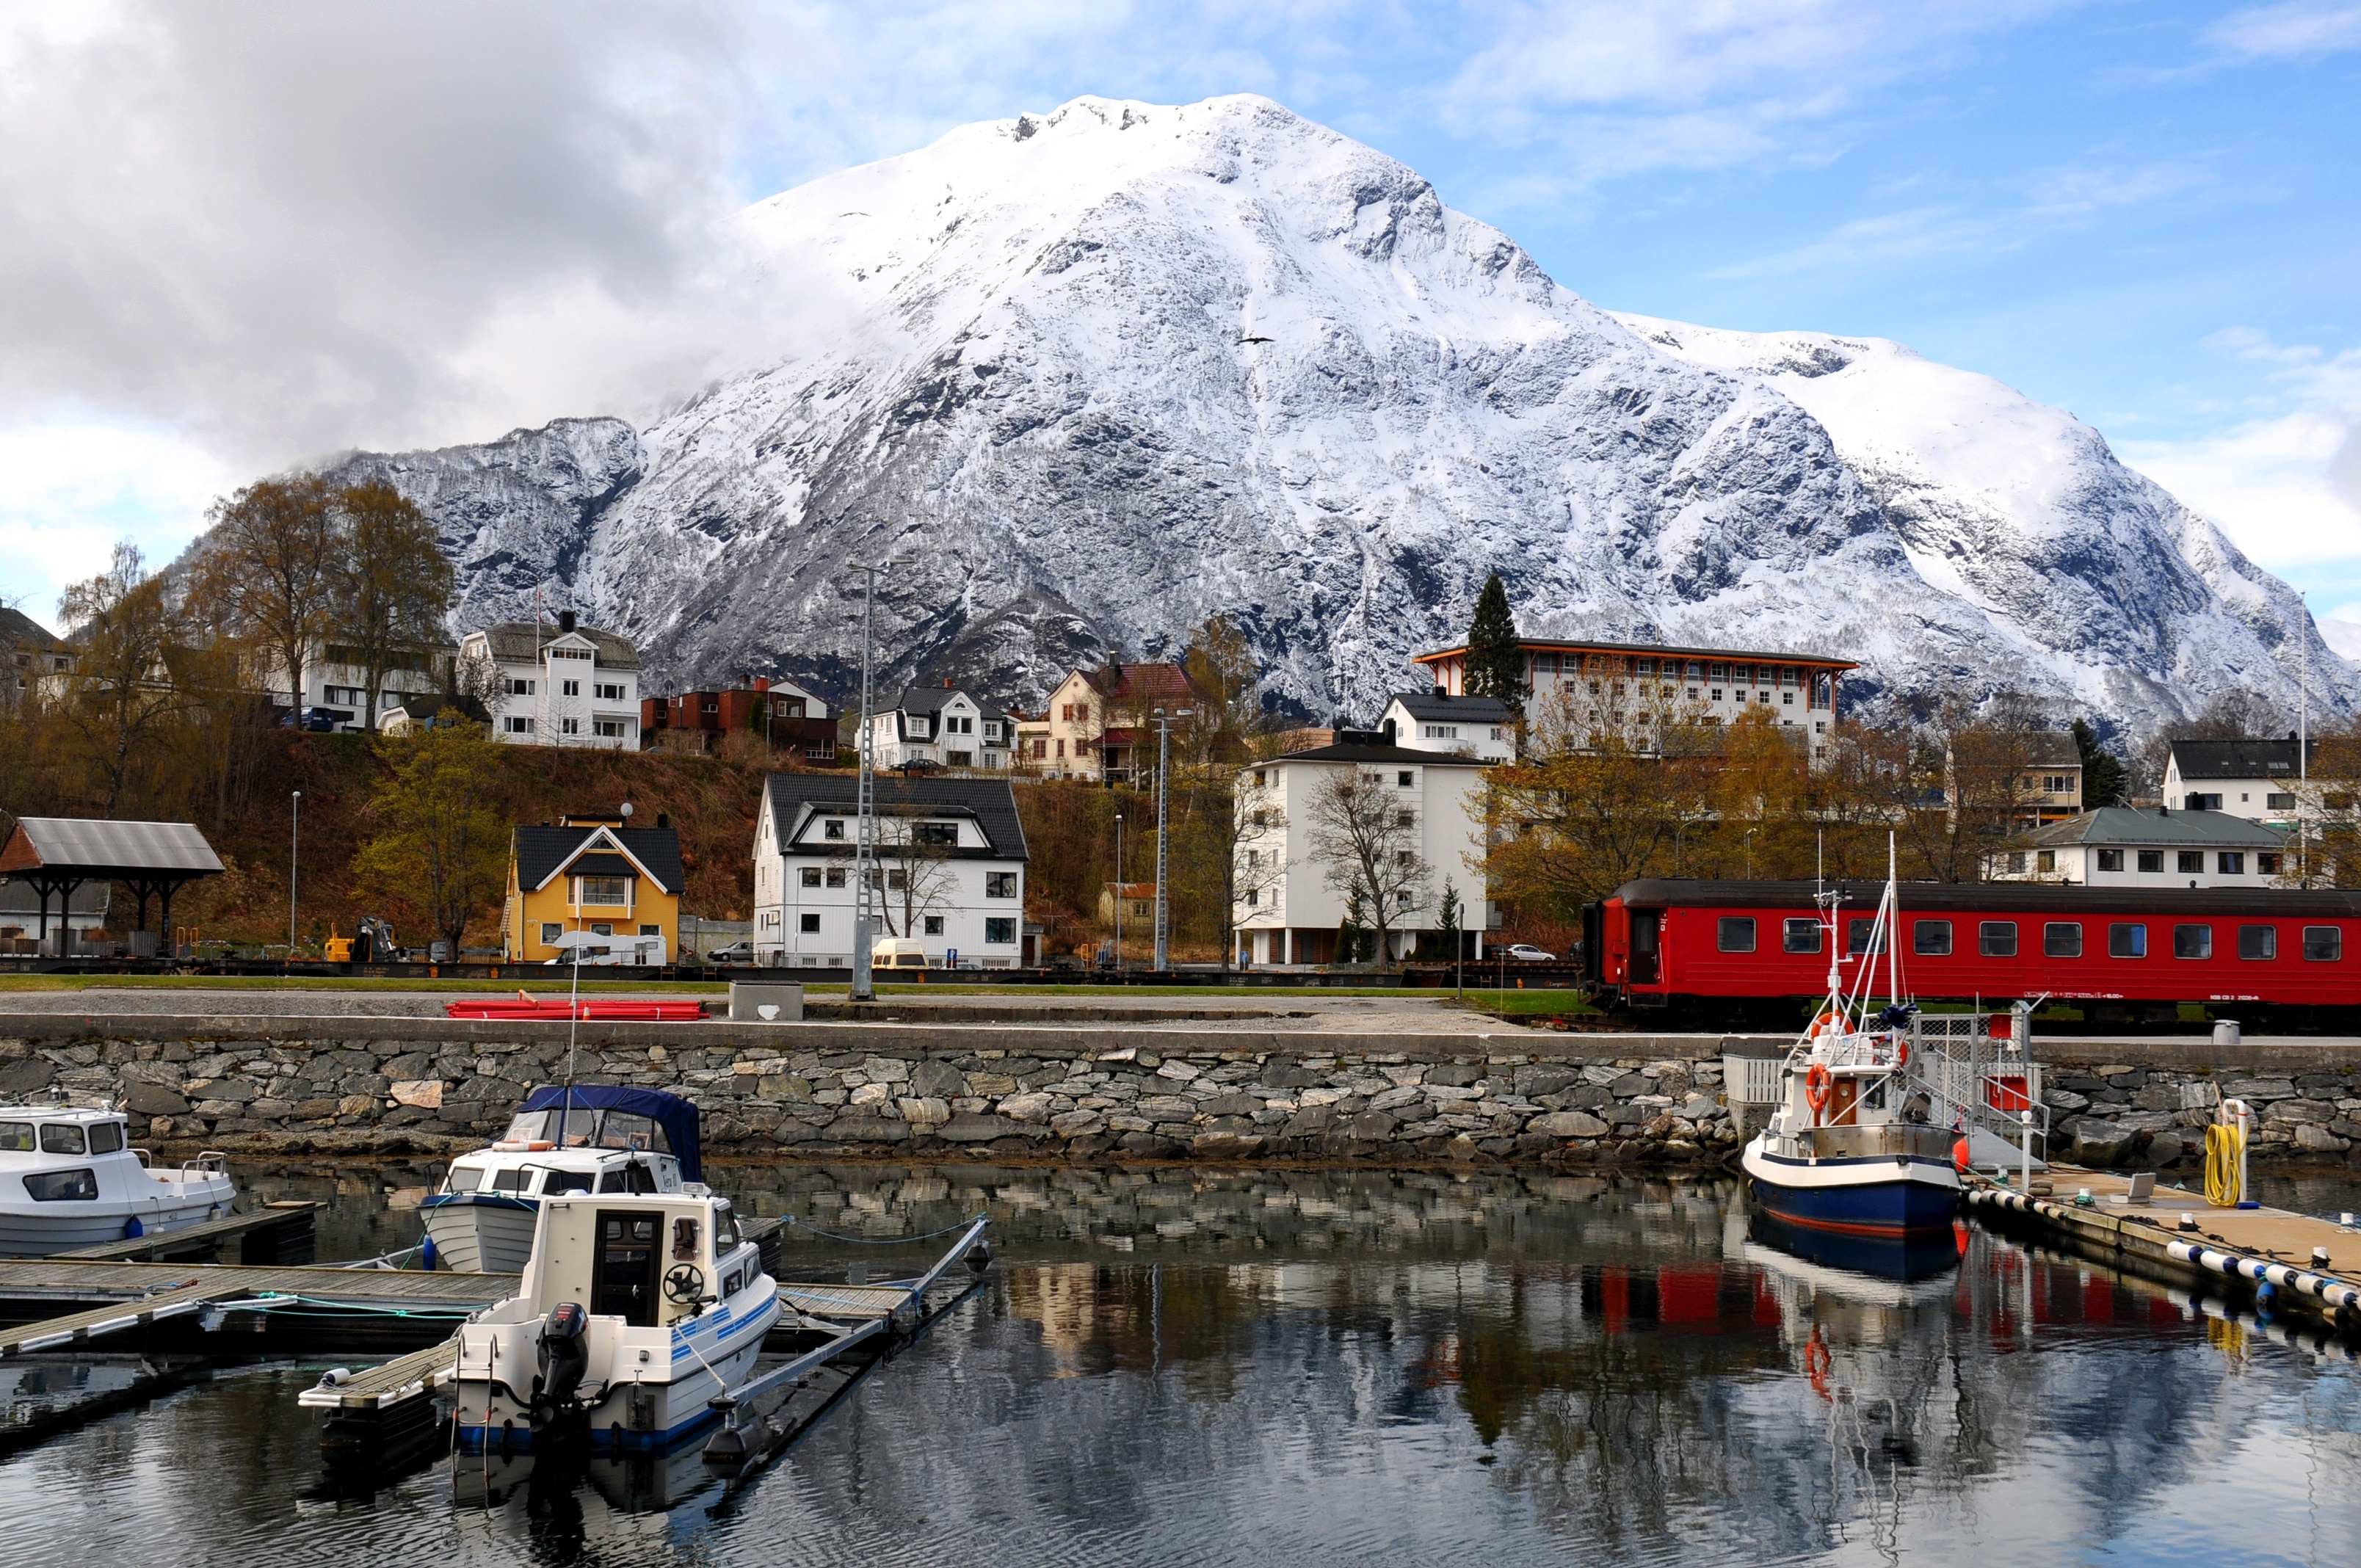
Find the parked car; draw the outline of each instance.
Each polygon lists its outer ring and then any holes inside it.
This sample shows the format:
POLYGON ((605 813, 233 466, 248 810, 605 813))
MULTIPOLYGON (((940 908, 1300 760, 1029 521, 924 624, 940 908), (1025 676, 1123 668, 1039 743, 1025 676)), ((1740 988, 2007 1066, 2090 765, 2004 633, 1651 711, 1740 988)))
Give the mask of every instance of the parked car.
POLYGON ((876 942, 871 949, 872 970, 885 969, 925 969, 928 967, 928 957, 921 943, 915 939, 905 938, 888 938, 876 942))
POLYGON ((1508 947, 1507 957, 1512 960, 1524 961, 1556 962, 1556 955, 1542 949, 1529 944, 1518 943, 1508 947))
POLYGON ((707 963, 719 966, 743 965, 751 966, 755 963, 755 950, 751 941, 740 941, 714 950, 707 954, 707 963))

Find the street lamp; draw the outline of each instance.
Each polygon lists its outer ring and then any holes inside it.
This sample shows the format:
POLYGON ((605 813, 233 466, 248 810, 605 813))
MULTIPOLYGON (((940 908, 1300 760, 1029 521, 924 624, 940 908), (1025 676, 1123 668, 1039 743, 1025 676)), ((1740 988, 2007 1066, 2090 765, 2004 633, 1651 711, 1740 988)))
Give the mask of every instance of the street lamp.
POLYGON ((1752 840, 1755 833, 1755 829, 1750 828, 1745 831, 1744 838, 1746 874, 1748 880, 1752 880, 1752 840))
POLYGON ((1167 889, 1167 812, 1170 723, 1191 717, 1191 710, 1181 708, 1168 716, 1160 707, 1152 712, 1159 738, 1157 785, 1157 838, 1154 956, 1154 971, 1163 974, 1168 969, 1169 909, 1167 889))
POLYGON ((297 871, 300 842, 300 810, 301 790, 291 792, 291 806, 290 926, 290 960, 296 957, 297 927, 297 871))
POLYGON ((874 845, 873 718, 873 619, 874 587, 877 575, 899 562, 890 559, 879 563, 858 565, 853 568, 864 575, 864 592, 860 727, 858 732, 855 924, 850 998, 856 1002, 874 1001, 871 950, 873 920, 872 880, 874 845))

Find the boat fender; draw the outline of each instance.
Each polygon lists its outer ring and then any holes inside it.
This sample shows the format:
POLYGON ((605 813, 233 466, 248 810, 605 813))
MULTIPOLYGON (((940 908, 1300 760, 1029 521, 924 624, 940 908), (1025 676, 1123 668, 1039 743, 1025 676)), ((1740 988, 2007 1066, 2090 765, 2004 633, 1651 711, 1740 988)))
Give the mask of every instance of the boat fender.
POLYGON ((334 1367, 324 1372, 317 1386, 322 1388, 335 1388, 350 1381, 353 1375, 347 1367, 334 1367))
POLYGON ((439 1265, 439 1249, 430 1234, 422 1242, 420 1251, 421 1268, 424 1271, 435 1271, 439 1265))
POLYGON ((145 1228, 141 1221, 135 1215, 126 1220, 123 1234, 125 1239, 137 1239, 145 1234, 145 1228))
POLYGON ((1814 1113, 1816 1126, 1828 1102, 1834 1076, 1824 1063, 1814 1062, 1806 1075, 1805 1092, 1807 1103, 1814 1113))
POLYGON ((992 1261, 992 1255, 987 1242, 980 1238, 975 1245, 969 1249, 964 1260, 971 1272, 979 1276, 988 1271, 992 1261))
POLYGON ((1969 1139, 1963 1135, 1955 1142, 1952 1151, 1953 1162, 1957 1170, 1963 1172, 1969 1169, 1971 1163, 1971 1151, 1969 1139))

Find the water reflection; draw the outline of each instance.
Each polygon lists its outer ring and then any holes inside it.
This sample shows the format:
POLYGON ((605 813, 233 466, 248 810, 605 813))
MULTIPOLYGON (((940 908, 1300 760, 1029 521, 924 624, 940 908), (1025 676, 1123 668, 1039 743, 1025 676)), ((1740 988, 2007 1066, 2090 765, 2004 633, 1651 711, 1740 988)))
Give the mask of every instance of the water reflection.
MULTIPOLYGON (((1004 1266, 930 1338, 879 1370, 770 1472, 734 1493, 706 1478, 694 1451, 671 1464, 608 1465, 577 1475, 440 1456, 354 1493, 323 1486, 311 1428, 291 1413, 307 1368, 255 1368, 46 1444, 0 1465, 0 1550, 52 1562, 582 1563, 1486 1563, 1795 1561, 2224 1557, 2343 1563, 2361 1513, 2361 1410, 2353 1375, 2194 1313, 2158 1288, 1972 1233, 1944 1267, 1878 1278, 1764 1245, 1729 1185, 1287 1172, 1071 1173, 977 1168, 726 1170, 721 1178, 750 1209, 796 1218, 790 1246, 799 1272, 926 1250, 914 1237, 988 1207, 1004 1266)), ((358 1240, 397 1223, 358 1212, 331 1216, 358 1240)))

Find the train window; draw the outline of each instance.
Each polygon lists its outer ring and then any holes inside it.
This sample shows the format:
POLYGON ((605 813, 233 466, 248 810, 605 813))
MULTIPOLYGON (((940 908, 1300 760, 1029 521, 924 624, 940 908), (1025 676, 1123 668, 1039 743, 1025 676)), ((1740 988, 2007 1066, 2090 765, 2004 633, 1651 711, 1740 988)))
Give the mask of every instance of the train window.
POLYGON ((1873 951, 1881 953, 1884 950, 1884 938, 1880 936, 1874 948, 1872 948, 1872 932, 1876 923, 1873 917, 1855 917, 1849 921, 1848 953, 1856 956, 1873 951))
POLYGON ((1756 949, 1756 920, 1752 917, 1720 917, 1718 921, 1718 948, 1722 952, 1751 953, 1756 949))
POLYGON ((1952 924, 1949 920, 1920 919, 1914 923, 1914 952, 1920 956, 1947 956, 1952 952, 1952 924))
POLYGON ((2017 927, 2014 921, 1982 921, 1979 927, 1979 952, 1983 957, 2015 957, 2017 951, 2017 927))
POLYGON ((2248 925, 2238 927, 2238 951, 2240 959, 2250 960, 2271 960, 2277 958, 2277 927, 2268 925, 2248 925))
POLYGON ((1817 954, 1822 948, 1822 925, 1817 919, 1809 917, 1790 917, 1784 920, 1783 941, 1784 950, 1789 953, 1817 954))
POLYGON ((2342 957, 2342 929, 2336 927, 2306 926, 2302 933, 2302 952, 2305 959, 2315 961, 2338 961, 2342 957))
POLYGON ((2103 872, 2120 872, 2124 868, 2124 851, 2120 849, 2101 849, 2097 851, 2098 861, 2098 869, 2103 872))
POLYGON ((2177 959, 2209 959, 2212 956, 2212 937, 2210 925, 2202 924, 2179 924, 2174 927, 2173 935, 2174 954, 2177 959))
POLYGON ((2082 953, 2082 928, 2079 922, 2051 922, 2045 924, 2043 930, 2043 951, 2047 958, 2078 958, 2082 953))
POLYGON ((2163 869, 2163 850, 2138 850, 2136 863, 2137 871, 2144 873, 2160 873, 2163 869))
POLYGON ((2109 924, 2109 956, 2116 958, 2140 959, 2146 957, 2147 951, 2147 928, 2144 923, 2123 922, 2109 924))

